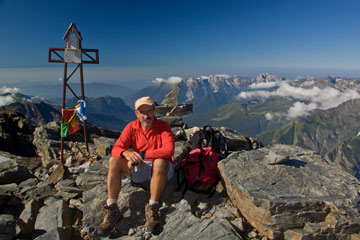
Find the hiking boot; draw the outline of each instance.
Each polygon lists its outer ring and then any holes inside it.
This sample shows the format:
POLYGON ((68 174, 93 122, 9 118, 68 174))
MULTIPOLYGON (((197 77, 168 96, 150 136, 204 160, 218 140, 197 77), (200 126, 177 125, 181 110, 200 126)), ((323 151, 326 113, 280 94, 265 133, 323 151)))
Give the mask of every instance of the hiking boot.
POLYGON ((159 222, 159 204, 155 204, 151 205, 147 204, 145 207, 145 211, 146 225, 145 223, 146 230, 151 232, 154 228, 159 222))
POLYGON ((112 230, 114 226, 117 222, 122 216, 120 211, 117 205, 117 203, 114 203, 109 206, 105 205, 103 208, 103 209, 105 212, 105 216, 103 221, 97 228, 97 232, 99 235, 103 235, 108 233, 112 230))

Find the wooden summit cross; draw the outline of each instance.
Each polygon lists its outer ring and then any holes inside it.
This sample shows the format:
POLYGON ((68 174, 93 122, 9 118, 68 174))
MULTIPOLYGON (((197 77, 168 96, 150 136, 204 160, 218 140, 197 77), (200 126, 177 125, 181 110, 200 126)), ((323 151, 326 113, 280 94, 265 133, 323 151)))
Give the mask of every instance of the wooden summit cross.
MULTIPOLYGON (((99 54, 98 49, 82 49, 81 42, 82 38, 80 33, 77 29, 74 23, 71 23, 63 38, 65 41, 65 48, 49 48, 48 55, 48 62, 64 63, 63 88, 62 109, 65 109, 66 101, 66 89, 68 88, 77 100, 85 100, 84 84, 83 73, 83 64, 99 64, 99 54), (80 72, 81 92, 81 99, 77 95, 68 83, 69 80, 79 68, 80 72), (68 63, 73 63, 78 65, 74 69, 69 76, 67 75, 68 63), (53 59, 53 55, 57 55, 55 59, 53 59)), ((88 143, 87 136, 86 120, 83 121, 84 133, 84 138, 87 152, 89 153, 88 143)), ((63 155, 64 145, 64 137, 61 137, 61 154, 60 159, 61 163, 64 163, 63 155)), ((63 125, 65 122, 64 117, 63 115, 62 121, 63 125)))

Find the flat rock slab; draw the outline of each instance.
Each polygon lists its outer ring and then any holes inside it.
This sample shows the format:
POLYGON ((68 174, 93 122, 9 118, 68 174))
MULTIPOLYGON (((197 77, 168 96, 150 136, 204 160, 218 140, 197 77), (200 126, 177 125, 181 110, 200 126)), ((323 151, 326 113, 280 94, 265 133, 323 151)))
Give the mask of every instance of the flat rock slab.
MULTIPOLYGON (((271 147, 250 151, 234 152, 218 164, 219 169, 226 186, 229 197, 238 208, 249 223, 265 236, 271 239, 281 239, 285 236, 290 236, 289 231, 295 231, 308 239, 314 239, 320 236, 329 236, 340 237, 345 234, 354 234, 360 231, 359 203, 360 182, 354 177, 340 169, 340 167, 326 161, 319 155, 313 152, 299 147, 286 145, 276 145, 271 147), (315 223, 318 227, 308 227, 315 223)), ((303 239, 297 234, 295 239, 303 239)))
POLYGON ((242 239, 240 235, 236 231, 230 223, 224 218, 216 218, 213 220, 208 219, 202 220, 193 215, 191 211, 191 206, 186 200, 182 200, 178 205, 175 211, 168 216, 166 220, 166 223, 162 232, 158 237, 158 240, 165 240, 170 239, 175 240, 186 239, 209 240, 216 240, 238 239, 242 239))

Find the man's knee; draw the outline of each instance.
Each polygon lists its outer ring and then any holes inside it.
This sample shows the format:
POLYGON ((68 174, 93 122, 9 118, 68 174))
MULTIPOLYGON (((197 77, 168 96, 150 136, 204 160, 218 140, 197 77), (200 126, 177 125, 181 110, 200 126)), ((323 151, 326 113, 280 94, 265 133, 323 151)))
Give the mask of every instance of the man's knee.
POLYGON ((117 157, 112 157, 114 156, 110 157, 109 162, 109 168, 116 168, 120 167, 120 164, 121 158, 117 157))
POLYGON ((125 170, 123 169, 127 164, 127 160, 119 157, 112 157, 114 156, 110 157, 109 162, 109 169, 114 169, 125 170))
POLYGON ((153 160, 153 167, 152 172, 153 170, 153 175, 165 174, 166 175, 169 169, 169 165, 168 160, 164 159, 157 159, 153 160))

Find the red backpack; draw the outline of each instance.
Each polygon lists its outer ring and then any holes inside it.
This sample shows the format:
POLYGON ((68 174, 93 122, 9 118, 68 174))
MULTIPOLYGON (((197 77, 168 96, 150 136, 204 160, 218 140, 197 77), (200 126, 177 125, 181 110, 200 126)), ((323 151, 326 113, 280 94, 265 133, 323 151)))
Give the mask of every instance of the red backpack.
POLYGON ((217 183, 219 179, 218 172, 217 164, 219 160, 219 154, 214 151, 212 147, 204 147, 206 148, 195 149, 190 152, 182 161, 182 169, 184 177, 186 181, 187 185, 186 190, 190 184, 189 189, 194 190, 193 188, 196 186, 213 185, 217 183))

